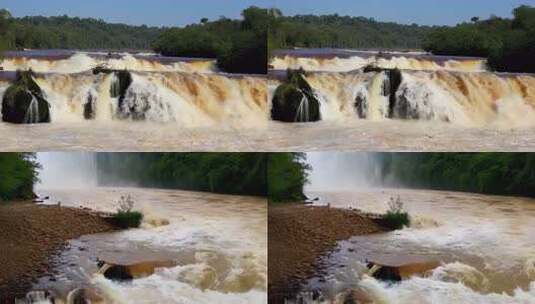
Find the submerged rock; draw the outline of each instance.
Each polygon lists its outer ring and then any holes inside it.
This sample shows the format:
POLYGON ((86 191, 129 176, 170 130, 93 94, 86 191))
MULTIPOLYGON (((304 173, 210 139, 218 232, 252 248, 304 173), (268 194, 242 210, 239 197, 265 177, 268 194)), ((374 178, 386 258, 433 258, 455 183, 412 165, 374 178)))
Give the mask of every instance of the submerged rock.
POLYGON ((273 120, 276 120, 286 122, 311 122, 321 120, 320 104, 311 87, 303 76, 304 70, 292 71, 289 70, 286 82, 282 84, 276 89, 272 102, 271 116, 273 120))
POLYGON ((42 91, 33 78, 34 74, 31 70, 29 71, 17 71, 16 80, 5 92, 2 101, 2 121, 20 124, 39 123, 43 123, 50 122, 50 106, 44 97, 42 91))
POLYGON ((111 280, 120 281, 128 281, 149 276, 153 274, 157 268, 166 268, 173 267, 177 265, 174 261, 153 261, 130 264, 120 264, 108 263, 108 262, 99 260, 97 264, 99 268, 99 273, 103 275, 107 278, 111 280))
POLYGON ((424 257, 406 256, 398 256, 394 258, 381 258, 377 260, 371 261, 367 265, 370 270, 370 275, 381 280, 397 282, 417 274, 423 274, 440 266, 440 263, 434 260, 429 260, 424 257))

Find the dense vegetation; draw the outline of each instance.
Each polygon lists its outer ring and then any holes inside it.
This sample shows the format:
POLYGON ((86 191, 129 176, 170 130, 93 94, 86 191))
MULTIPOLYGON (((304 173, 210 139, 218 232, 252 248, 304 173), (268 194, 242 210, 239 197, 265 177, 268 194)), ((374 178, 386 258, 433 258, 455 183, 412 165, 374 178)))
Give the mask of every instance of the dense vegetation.
POLYGON ((256 7, 250 7, 242 12, 243 20, 233 20, 225 18, 210 22, 206 19, 201 20, 201 23, 189 25, 183 28, 171 28, 160 35, 154 44, 155 51, 167 56, 176 56, 199 57, 217 58, 219 67, 225 71, 230 72, 265 74, 267 70, 267 30, 270 18, 267 10, 256 7))
POLYGON ((390 153, 380 154, 383 161, 383 175, 387 184, 396 185, 401 182, 403 186, 432 189, 461 191, 501 195, 514 195, 535 197, 535 154, 524 153, 390 153))
POLYGON ((162 30, 154 27, 107 23, 100 19, 83 18, 63 16, 51 17, 37 16, 33 17, 13 18, 7 10, 0 10, 0 46, 9 49, 20 49, 24 48, 41 49, 150 49, 152 40, 153 42, 162 30))
POLYGON ((306 162, 306 155, 303 153, 269 153, 267 165, 268 167, 267 174, 268 178, 268 198, 270 202, 296 202, 306 199, 302 189, 308 181, 308 172, 311 168, 306 162))
POLYGON ((34 197, 33 186, 37 179, 39 165, 35 161, 34 155, 29 153, 0 153, 0 201, 32 199, 34 197))
POLYGON ((521 72, 535 72, 535 63, 534 59, 535 49, 535 7, 521 6, 514 10, 514 19, 505 19, 497 17, 492 17, 487 20, 481 20, 472 17, 472 22, 460 24, 454 27, 441 27, 430 34, 425 44, 425 49, 439 55, 477 56, 488 57, 489 66, 498 71, 521 72))
POLYGON ((269 43, 270 49, 282 49, 296 47, 319 48, 361 48, 410 49, 421 48, 423 41, 432 28, 427 26, 409 25, 376 21, 372 18, 331 15, 323 15, 319 16, 311 15, 282 16, 281 12, 275 9, 270 12, 274 16, 269 33, 269 43))
POLYGON ((213 192, 219 193, 266 196, 266 155, 262 153, 98 153, 97 158, 98 177, 100 185, 135 185, 145 187, 151 187, 213 192))

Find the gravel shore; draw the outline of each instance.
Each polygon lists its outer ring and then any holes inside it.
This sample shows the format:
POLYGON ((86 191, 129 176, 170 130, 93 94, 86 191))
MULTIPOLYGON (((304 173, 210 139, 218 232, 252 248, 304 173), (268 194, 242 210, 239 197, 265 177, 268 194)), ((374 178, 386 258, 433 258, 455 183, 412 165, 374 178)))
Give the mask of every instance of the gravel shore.
POLYGON ((314 275, 318 267, 319 258, 334 248, 338 241, 347 239, 355 235, 361 235, 382 232, 386 230, 372 220, 359 214, 354 211, 334 208, 305 206, 300 204, 269 205, 268 222, 269 237, 268 242, 268 278, 269 300, 270 304, 284 303, 284 298, 293 296, 298 290, 300 283, 314 275))
POLYGON ((87 210, 54 206, 44 206, 29 202, 9 203, 2 202, 0 206, 0 265, 2 265, 0 273, 0 303, 13 303, 15 298, 23 298, 37 279, 49 273, 50 269, 49 261, 51 257, 62 249, 68 240, 77 238, 83 235, 112 231, 116 228, 100 215, 87 210))

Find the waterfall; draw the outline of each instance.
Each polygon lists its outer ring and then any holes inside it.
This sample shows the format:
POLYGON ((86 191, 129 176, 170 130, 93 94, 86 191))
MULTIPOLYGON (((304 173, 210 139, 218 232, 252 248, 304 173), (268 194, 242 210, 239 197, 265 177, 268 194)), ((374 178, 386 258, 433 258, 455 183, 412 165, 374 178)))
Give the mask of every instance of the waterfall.
POLYGON ((383 57, 378 53, 367 53, 365 54, 342 57, 334 56, 330 58, 308 57, 301 57, 297 55, 276 56, 271 59, 270 66, 276 70, 297 69, 301 68, 307 71, 315 71, 346 72, 361 69, 367 66, 374 66, 386 69, 421 70, 437 70, 471 72, 482 72, 487 70, 485 59, 475 58, 444 58, 434 57, 424 54, 417 54, 417 55, 397 53, 387 54, 389 58, 383 57))
POLYGON ((24 123, 37 123, 39 120, 39 103, 36 97, 29 91, 26 92, 31 95, 32 99, 29 105, 26 113, 24 119, 24 123))
POLYGON ((267 123, 269 117, 266 82, 263 78, 252 76, 230 76, 219 74, 144 72, 131 72, 132 83, 128 86, 121 104, 119 104, 119 80, 115 73, 94 75, 90 73, 68 74, 39 74, 35 79, 51 106, 51 122, 83 122, 89 115, 95 122, 117 120, 143 120, 161 123, 172 122, 185 127, 197 127, 221 125, 252 127, 267 123), (88 115, 88 111, 93 113, 88 115))
POLYGON ((115 70, 148 71, 171 71, 195 73, 201 72, 208 73, 217 71, 215 64, 215 60, 207 59, 193 59, 185 60, 178 58, 171 58, 163 62, 160 57, 154 56, 134 56, 130 54, 123 53, 110 56, 106 54, 100 54, 84 52, 77 52, 66 58, 58 59, 53 59, 26 57, 23 55, 19 57, 7 57, 0 60, 0 65, 7 71, 26 70, 31 69, 35 72, 40 73, 60 73, 64 74, 79 73, 91 70, 96 67, 100 66, 115 70))
POLYGON ((358 119, 381 120, 389 117, 389 109, 392 109, 391 119, 431 120, 441 121, 463 126, 480 127, 490 126, 497 127, 527 127, 535 125, 535 75, 524 74, 468 73, 444 71, 415 71, 401 70, 402 79, 399 88, 394 92, 389 91, 389 80, 385 72, 367 72, 359 71, 342 73, 334 72, 308 72, 306 79, 322 102, 321 112, 323 120, 351 120, 358 119), (394 93, 393 100, 391 105, 388 97, 394 93))
POLYGON ((294 120, 296 122, 308 122, 310 121, 309 116, 309 101, 307 97, 304 93, 305 92, 301 91, 302 95, 302 98, 299 104, 298 108, 296 112, 296 116, 294 120))

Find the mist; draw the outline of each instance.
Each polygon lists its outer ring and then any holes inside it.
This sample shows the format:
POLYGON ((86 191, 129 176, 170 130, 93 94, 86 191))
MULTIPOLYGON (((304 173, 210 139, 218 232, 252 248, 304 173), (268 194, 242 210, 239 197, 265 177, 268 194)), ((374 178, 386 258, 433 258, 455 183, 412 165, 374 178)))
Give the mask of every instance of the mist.
POLYGON ((38 161, 42 167, 39 172, 39 181, 35 188, 42 189, 76 189, 94 187, 98 186, 98 176, 96 158, 96 154, 87 152, 43 152, 36 155, 38 161))
POLYGON ((374 188, 383 186, 383 178, 381 174, 382 168, 380 153, 357 153, 335 152, 315 152, 311 153, 307 153, 307 163, 313 167, 309 177, 310 183, 305 186, 305 191, 350 191, 354 190, 374 188))

